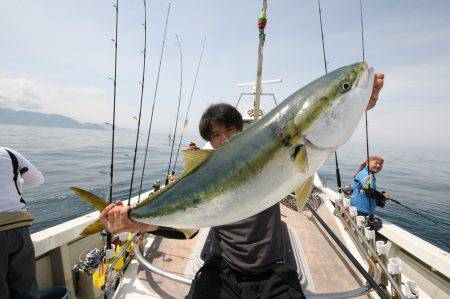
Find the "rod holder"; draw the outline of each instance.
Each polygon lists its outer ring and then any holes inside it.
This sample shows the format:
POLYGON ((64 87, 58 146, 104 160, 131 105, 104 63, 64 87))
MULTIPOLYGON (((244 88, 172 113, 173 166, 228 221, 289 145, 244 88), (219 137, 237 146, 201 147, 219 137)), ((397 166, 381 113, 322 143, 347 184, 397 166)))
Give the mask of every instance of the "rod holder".
POLYGON ((345 193, 342 192, 338 193, 338 197, 337 199, 338 203, 338 207, 341 208, 343 207, 343 202, 345 198, 344 194, 345 193))
POLYGON ((341 206, 345 197, 343 192, 339 192, 341 193, 338 193, 338 201, 341 206))
POLYGON ((114 258, 115 252, 115 248, 113 244, 111 244, 112 249, 107 249, 105 252, 105 258, 106 260, 110 260, 114 258))
MULTIPOLYGON (((367 241, 372 249, 375 249, 375 231, 370 229, 369 227, 365 227, 365 232, 364 234, 367 241)), ((371 252, 373 251, 369 250, 368 250, 370 262, 369 265, 368 273, 373 277, 375 275, 376 269, 376 263, 377 263, 376 259, 371 252)))
POLYGON ((356 219, 356 221, 358 229, 364 229, 365 225, 365 217, 363 216, 357 216, 356 219))
MULTIPOLYGON (((387 262, 388 244, 383 241, 376 241, 376 250, 381 262, 383 266, 387 266, 387 262)), ((383 288, 387 288, 388 284, 388 278, 385 272, 380 270, 381 272, 381 278, 380 283, 383 288)))
MULTIPOLYGON (((390 258, 389 261, 388 266, 388 270, 391 274, 395 281, 397 285, 401 288, 401 260, 397 258, 390 258)), ((400 297, 395 288, 391 285, 391 294, 393 299, 401 298, 400 297)))
POLYGON ((128 239, 129 233, 127 232, 123 232, 119 234, 119 240, 122 242, 126 242, 128 239))
POLYGON ((352 218, 356 218, 358 216, 358 212, 356 207, 352 206, 350 206, 349 209, 349 214, 352 218))
POLYGON ((341 191, 339 194, 338 192, 338 197, 336 198, 335 205, 335 209, 334 211, 335 215, 339 215, 341 213, 341 209, 343 205, 344 194, 341 191))
POLYGON ((350 206, 350 200, 348 198, 344 198, 342 199, 343 207, 345 208, 349 208, 350 206))
POLYGON ((363 216, 356 216, 356 223, 357 229, 359 232, 359 234, 357 234, 357 238, 361 241, 364 241, 364 237, 362 237, 365 233, 365 217, 363 216))
POLYGON ((375 241, 375 231, 369 228, 370 227, 365 227, 365 235, 366 239, 370 242, 371 241, 375 241))
POLYGON ((407 281, 405 284, 405 295, 407 299, 415 299, 419 298, 419 294, 418 289, 415 282, 413 281, 407 281))

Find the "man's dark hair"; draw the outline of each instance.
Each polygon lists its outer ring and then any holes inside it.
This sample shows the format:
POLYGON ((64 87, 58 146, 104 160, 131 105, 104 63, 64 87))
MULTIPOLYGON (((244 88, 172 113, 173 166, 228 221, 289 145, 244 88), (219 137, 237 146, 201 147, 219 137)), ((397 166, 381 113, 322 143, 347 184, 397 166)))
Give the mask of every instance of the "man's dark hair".
POLYGON ((207 108, 207 110, 203 114, 199 123, 199 128, 200 134, 202 138, 209 141, 213 124, 218 124, 223 126, 227 128, 234 126, 237 130, 242 131, 243 127, 243 120, 241 115, 234 106, 224 103, 220 103, 218 104, 214 104, 207 108))

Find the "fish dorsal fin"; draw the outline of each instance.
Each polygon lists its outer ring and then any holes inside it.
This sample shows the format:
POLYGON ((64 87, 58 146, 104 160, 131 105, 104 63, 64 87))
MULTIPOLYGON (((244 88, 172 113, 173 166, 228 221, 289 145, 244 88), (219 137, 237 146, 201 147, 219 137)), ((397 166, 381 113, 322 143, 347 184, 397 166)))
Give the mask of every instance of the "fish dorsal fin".
POLYGON ((297 206, 297 210, 301 212, 301 210, 309 199, 313 186, 313 182, 314 178, 315 177, 311 176, 300 186, 295 190, 295 194, 297 206))
POLYGON ((187 149, 182 151, 182 152, 184 156, 184 166, 183 175, 190 173, 204 162, 211 156, 214 151, 215 150, 209 149, 187 149))
POLYGON ((182 174, 175 180, 171 182, 160 190, 151 194, 144 200, 134 206, 133 208, 138 208, 144 205, 158 197, 183 179, 194 170, 198 167, 210 157, 214 151, 210 149, 187 149, 182 151, 184 158, 184 169, 182 174))

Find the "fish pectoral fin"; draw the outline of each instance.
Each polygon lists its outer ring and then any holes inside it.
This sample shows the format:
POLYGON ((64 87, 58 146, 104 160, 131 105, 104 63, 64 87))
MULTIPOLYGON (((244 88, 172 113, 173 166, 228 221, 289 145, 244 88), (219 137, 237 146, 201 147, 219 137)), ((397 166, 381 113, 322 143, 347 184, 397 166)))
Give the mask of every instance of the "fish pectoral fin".
POLYGON ((108 207, 108 202, 94 194, 82 189, 74 187, 69 188, 85 201, 92 205, 94 207, 101 212, 107 205, 108 207))
POLYGON ((98 219, 85 228, 80 234, 82 236, 86 236, 102 231, 104 228, 104 226, 100 219, 98 219))
POLYGON ((300 186, 295 190, 295 194, 297 206, 297 210, 300 211, 304 206, 309 199, 313 186, 314 176, 311 176, 300 186))
POLYGON ((182 152, 184 156, 184 166, 183 175, 187 174, 194 170, 195 169, 203 163, 211 156, 214 151, 215 150, 207 149, 186 149, 188 150, 183 150, 182 152))
POLYGON ((299 143, 292 146, 291 151, 291 160, 294 161, 295 167, 296 170, 302 173, 307 173, 309 169, 306 145, 302 143, 299 143))

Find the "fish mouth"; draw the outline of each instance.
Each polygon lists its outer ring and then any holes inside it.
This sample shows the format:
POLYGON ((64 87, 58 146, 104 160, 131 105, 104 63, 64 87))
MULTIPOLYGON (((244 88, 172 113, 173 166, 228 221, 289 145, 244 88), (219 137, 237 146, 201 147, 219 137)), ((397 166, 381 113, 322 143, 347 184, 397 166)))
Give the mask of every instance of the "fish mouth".
POLYGON ((364 101, 363 102, 364 106, 365 104, 364 111, 367 106, 370 100, 373 88, 375 73, 374 69, 371 67, 369 68, 367 64, 365 62, 361 63, 361 72, 359 77, 358 77, 356 85, 358 89, 365 90, 368 95, 364 101))
POLYGON ((360 67, 361 69, 360 74, 357 79, 356 84, 359 88, 366 89, 369 87, 371 77, 373 80, 374 76, 374 69, 368 67, 367 63, 363 62, 362 62, 360 67))

